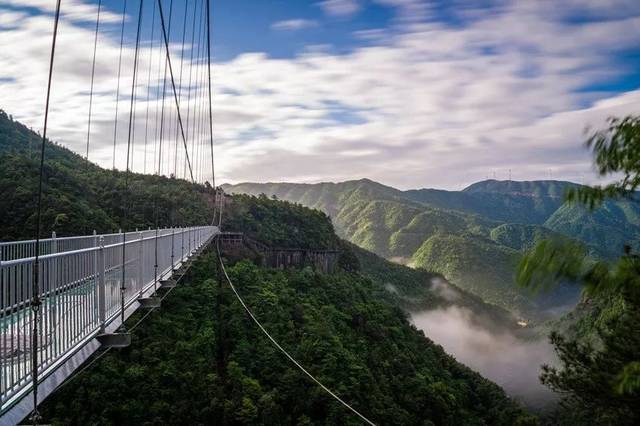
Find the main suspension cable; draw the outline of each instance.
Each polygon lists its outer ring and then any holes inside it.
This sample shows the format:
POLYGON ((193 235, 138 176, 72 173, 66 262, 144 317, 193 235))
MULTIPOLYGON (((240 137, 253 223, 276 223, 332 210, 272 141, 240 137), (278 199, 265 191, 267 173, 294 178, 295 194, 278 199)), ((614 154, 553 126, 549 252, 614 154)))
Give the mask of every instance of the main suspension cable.
POLYGON ((141 26, 143 11, 143 6, 144 0, 140 0, 140 4, 137 27, 137 31, 134 58, 132 85, 129 118, 128 138, 127 142, 126 167, 124 182, 124 187, 122 205, 123 209, 122 218, 122 230, 123 234, 122 249, 122 264, 121 285, 120 289, 121 295, 121 329, 125 331, 125 295, 126 287, 125 283, 126 273, 126 246, 127 206, 127 201, 128 181, 130 173, 129 161, 131 148, 133 117, 135 105, 136 82, 141 26))
POLYGON ((216 238, 216 248, 220 266, 227 282, 238 300, 244 309, 253 321, 260 329, 263 333, 281 353, 285 355, 293 364, 331 396, 369 425, 375 426, 375 424, 354 408, 343 400, 310 373, 277 342, 254 315, 242 298, 231 280, 227 272, 220 252, 219 243, 219 238, 216 238))
POLYGON ((183 143, 185 150, 185 154, 187 157, 187 161, 189 168, 192 182, 194 182, 193 171, 191 166, 191 162, 188 155, 188 151, 185 136, 183 125, 181 117, 174 76, 171 62, 169 46, 167 34, 165 27, 164 18, 162 7, 161 0, 158 0, 159 9, 164 40, 166 51, 167 61, 169 68, 170 73, 173 92, 174 97, 176 105, 176 110, 180 127, 182 138, 183 143))
MULTIPOLYGON (((182 101, 182 82, 183 74, 184 54, 184 50, 186 34, 187 20, 187 16, 189 4, 189 0, 186 0, 183 23, 182 40, 181 46, 180 65, 178 96, 179 103, 182 101)), ((178 127, 176 126, 175 138, 174 161, 174 176, 178 178, 177 168, 178 162, 178 127)))
POLYGON ((40 237, 44 166, 46 139, 53 68, 61 5, 61 0, 57 0, 54 22, 52 44, 50 56, 48 78, 43 130, 39 171, 39 177, 37 201, 36 226, 35 257, 33 267, 33 275, 31 308, 34 316, 33 323, 31 345, 31 360, 33 396, 33 410, 31 418, 34 425, 36 425, 40 417, 38 410, 38 343, 39 331, 38 326, 41 304, 39 278, 40 237))

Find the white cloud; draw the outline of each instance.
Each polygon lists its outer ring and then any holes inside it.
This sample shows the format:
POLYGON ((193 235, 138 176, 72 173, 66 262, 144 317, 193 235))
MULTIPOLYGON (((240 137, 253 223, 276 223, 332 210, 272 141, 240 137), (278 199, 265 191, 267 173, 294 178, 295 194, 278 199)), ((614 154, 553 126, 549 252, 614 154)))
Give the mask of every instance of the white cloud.
POLYGON ((293 31, 308 28, 316 27, 318 24, 315 20, 301 19, 290 19, 276 22, 271 25, 271 29, 278 30, 293 31))
POLYGON ((11 12, 9 11, 0 15, 0 27, 12 27, 19 23, 22 19, 26 17, 26 13, 16 12, 11 12))
MULTIPOLYGON (((495 174, 505 179, 510 168, 514 179, 544 178, 550 169, 554 178, 592 179, 590 158, 581 145, 585 125, 598 126, 609 115, 621 115, 640 111, 640 91, 623 94, 587 93, 580 89, 622 75, 624 68, 613 64, 613 48, 623 50, 637 46, 640 41, 640 18, 632 14, 600 21, 566 25, 543 8, 506 0, 500 8, 474 12, 471 22, 453 28, 438 22, 412 23, 402 32, 377 32, 367 45, 340 56, 327 49, 309 49, 293 59, 274 59, 263 53, 243 54, 230 61, 214 64, 214 124, 218 181, 338 180, 368 177, 403 188, 428 186, 457 188, 495 174)), ((0 29, 0 107, 37 129, 41 126, 51 25, 50 16, 21 17, 16 28, 0 29)), ((80 153, 85 152, 92 31, 66 20, 61 27, 59 53, 56 59, 49 135, 80 153)), ((110 168, 112 160, 118 42, 100 35, 91 158, 110 168)), ((125 144, 129 84, 123 83, 117 143, 125 144)), ((137 121, 134 150, 134 168, 142 172, 144 121, 137 121)), ((201 136, 199 164, 207 164, 206 125, 190 131, 201 136)), ((133 51, 125 48, 123 82, 130 82, 133 51)), ((136 117, 146 116, 146 93, 141 86, 136 117)), ((141 52, 141 70, 148 70, 150 52, 147 46, 141 52)), ((148 131, 148 146, 155 145, 157 134, 153 120, 148 131)), ((163 55, 155 46, 150 62, 156 65, 163 55)), ((159 108, 152 93, 150 108, 152 118, 159 108)), ((154 71, 151 82, 160 83, 161 77, 154 71)), ((202 66, 192 66, 193 72, 203 74, 202 66)), ((115 164, 124 166, 119 154, 115 164)), ((203 102, 202 95, 191 103, 203 102)))
MULTIPOLYGON (((61 6, 61 15, 63 18, 78 22, 95 21, 97 12, 97 5, 89 4, 82 0, 65 0, 61 6)), ((56 2, 49 0, 1 0, 0 5, 22 8, 34 8, 45 13, 54 13, 56 8, 56 2)), ((111 23, 120 22, 121 17, 108 11, 103 8, 101 12, 101 21, 105 23, 111 23)))
POLYGON ((338 17, 350 16, 356 13, 361 9, 361 3, 357 0, 326 0, 319 3, 325 13, 331 16, 340 16, 338 17))

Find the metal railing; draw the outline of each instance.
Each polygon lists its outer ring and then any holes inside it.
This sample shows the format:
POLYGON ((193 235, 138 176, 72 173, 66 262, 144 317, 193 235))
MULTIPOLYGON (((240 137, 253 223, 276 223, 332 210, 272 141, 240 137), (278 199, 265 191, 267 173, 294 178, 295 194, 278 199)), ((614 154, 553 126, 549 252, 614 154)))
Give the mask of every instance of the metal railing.
MULTIPOLYGON (((110 245, 118 242, 122 242, 123 233, 98 234, 94 231, 93 235, 62 237, 57 237, 55 232, 52 232, 51 238, 41 239, 39 244, 40 246, 40 254, 43 255, 78 250, 86 248, 97 247, 100 237, 102 237, 105 245, 110 245)), ((26 258, 35 256, 35 248, 36 240, 22 240, 20 241, 0 242, 0 261, 5 261, 26 258)), ((138 230, 126 232, 126 237, 128 241, 138 238, 138 230)), ((141 232, 145 238, 156 234, 156 229, 148 229, 141 232)), ((158 229, 159 234, 163 236, 171 234, 173 230, 170 228, 158 229)))
MULTIPOLYGON (((120 291, 123 267, 125 271, 125 310, 156 283, 156 241, 157 245, 157 270, 158 280, 171 274, 174 268, 186 259, 218 232, 216 226, 177 228, 126 233, 124 264, 122 234, 68 238, 74 243, 63 247, 68 248, 91 241, 90 247, 51 253, 40 256, 38 264, 41 305, 39 310, 38 369, 42 377, 52 370, 100 332, 120 315, 120 291)), ((33 296, 32 281, 35 265, 35 257, 0 260, 0 414, 31 387, 31 332, 35 315, 30 305, 33 296)))

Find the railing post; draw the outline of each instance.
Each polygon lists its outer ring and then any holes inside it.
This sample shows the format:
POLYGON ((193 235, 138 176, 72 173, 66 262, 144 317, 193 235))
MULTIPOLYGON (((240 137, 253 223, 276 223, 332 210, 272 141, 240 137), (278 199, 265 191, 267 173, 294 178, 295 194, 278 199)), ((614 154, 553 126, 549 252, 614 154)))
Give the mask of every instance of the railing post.
MULTIPOLYGON (((58 259, 51 259, 50 266, 48 269, 47 279, 49 284, 49 289, 56 289, 55 282, 55 278, 57 274, 58 259)), ((51 239, 51 254, 54 254, 58 252, 57 247, 57 239, 56 232, 52 230, 51 239)), ((43 275, 42 279, 43 283, 45 278, 43 275)))
POLYGON ((57 253, 57 241, 56 232, 54 231, 52 231, 51 240, 51 254, 57 253))
POLYGON ((184 247, 185 249, 184 242, 184 227, 179 228, 181 229, 181 263, 184 262, 185 258, 185 254, 184 247))
POLYGON ((174 257, 174 233, 175 227, 172 226, 171 231, 172 229, 171 236, 171 270, 173 271, 175 266, 174 257))
POLYGON ((138 261, 138 285, 140 289, 140 297, 142 297, 143 287, 143 279, 144 257, 144 248, 143 233, 138 231, 139 236, 139 240, 138 261))
MULTIPOLYGON (((94 280, 97 282, 98 261, 97 258, 98 257, 97 252, 95 252, 94 261, 94 270, 93 268, 94 274, 94 280)), ((98 247, 99 241, 96 230, 94 228, 93 233, 93 242, 92 247, 98 247)))
POLYGON ((101 334, 105 332, 106 320, 106 283, 105 276, 106 272, 105 267, 105 260, 104 239, 101 235, 99 238, 99 249, 97 253, 97 263, 98 285, 98 313, 100 325, 100 332, 101 334))
POLYGON ((159 232, 159 228, 156 228, 156 231, 154 235, 154 293, 155 293, 157 289, 158 273, 158 244, 159 232))

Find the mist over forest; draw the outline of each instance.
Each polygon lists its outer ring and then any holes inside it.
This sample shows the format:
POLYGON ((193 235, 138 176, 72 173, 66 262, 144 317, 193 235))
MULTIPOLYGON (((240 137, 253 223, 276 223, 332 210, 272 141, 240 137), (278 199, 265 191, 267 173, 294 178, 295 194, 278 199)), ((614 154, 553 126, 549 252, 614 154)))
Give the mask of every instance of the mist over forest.
POLYGON ((522 339, 503 327, 497 328, 480 319, 471 310, 457 306, 450 306, 442 309, 420 311, 411 314, 411 321, 430 338, 458 360, 503 387, 508 394, 534 410, 546 410, 557 401, 557 395, 539 382, 540 365, 558 363, 553 348, 545 338, 522 339))

